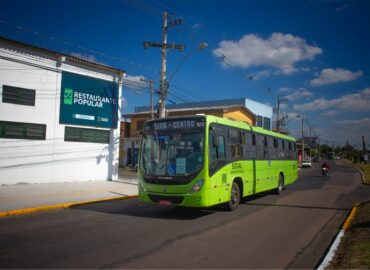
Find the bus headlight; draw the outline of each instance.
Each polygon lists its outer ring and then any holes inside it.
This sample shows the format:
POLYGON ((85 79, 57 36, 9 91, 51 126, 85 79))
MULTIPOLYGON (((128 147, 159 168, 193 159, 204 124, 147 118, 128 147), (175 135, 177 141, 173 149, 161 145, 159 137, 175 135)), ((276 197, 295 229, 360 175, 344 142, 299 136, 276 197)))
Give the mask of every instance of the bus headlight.
POLYGON ((196 193, 200 191, 203 185, 204 181, 204 179, 200 179, 202 180, 197 181, 193 186, 189 192, 190 193, 196 193))

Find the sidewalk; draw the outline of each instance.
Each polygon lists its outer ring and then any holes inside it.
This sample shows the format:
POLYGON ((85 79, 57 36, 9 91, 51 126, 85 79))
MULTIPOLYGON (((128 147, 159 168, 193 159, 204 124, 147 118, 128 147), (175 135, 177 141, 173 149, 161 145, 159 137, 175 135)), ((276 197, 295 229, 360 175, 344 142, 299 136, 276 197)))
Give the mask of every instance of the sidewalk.
POLYGON ((113 199, 137 195, 137 184, 136 173, 134 172, 120 170, 118 181, 99 181, 77 182, 56 183, 36 184, 26 184, 4 185, 0 185, 0 212, 29 208, 34 208, 55 205, 66 204, 109 199, 113 199))

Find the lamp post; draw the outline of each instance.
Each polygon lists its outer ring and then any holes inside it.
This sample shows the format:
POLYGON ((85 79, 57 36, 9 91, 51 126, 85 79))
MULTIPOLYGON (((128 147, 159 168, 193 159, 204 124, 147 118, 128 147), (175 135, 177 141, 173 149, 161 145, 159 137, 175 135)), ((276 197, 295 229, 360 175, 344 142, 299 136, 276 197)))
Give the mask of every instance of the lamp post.
POLYGON ((206 43, 200 43, 198 46, 191 51, 183 58, 179 64, 175 69, 168 81, 168 87, 169 85, 169 84, 172 80, 180 68, 191 55, 196 51, 198 51, 204 49, 208 47, 208 44, 206 43))

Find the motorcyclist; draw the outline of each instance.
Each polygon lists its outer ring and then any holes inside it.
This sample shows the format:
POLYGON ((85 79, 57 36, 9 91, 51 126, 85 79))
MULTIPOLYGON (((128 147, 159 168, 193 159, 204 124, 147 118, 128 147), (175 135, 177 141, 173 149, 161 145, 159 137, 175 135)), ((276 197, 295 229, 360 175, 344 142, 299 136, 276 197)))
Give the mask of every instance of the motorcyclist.
POLYGON ((330 166, 325 162, 324 162, 321 167, 323 170, 324 168, 328 170, 330 169, 330 166))
POLYGON ((321 165, 322 170, 322 174, 325 176, 327 176, 329 171, 329 167, 330 168, 328 164, 325 162, 321 165))

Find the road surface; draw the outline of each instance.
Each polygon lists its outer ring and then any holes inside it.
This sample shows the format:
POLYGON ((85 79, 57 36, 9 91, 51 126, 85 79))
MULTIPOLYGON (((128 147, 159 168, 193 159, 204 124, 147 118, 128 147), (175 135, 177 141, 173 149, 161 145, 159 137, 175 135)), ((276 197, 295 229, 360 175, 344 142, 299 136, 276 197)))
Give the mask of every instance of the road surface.
POLYGON ((81 206, 66 210, 22 216, 7 217, 0 219, 0 268, 177 268, 314 268, 318 263, 327 249, 354 203, 370 198, 370 186, 362 186, 360 174, 340 161, 331 161, 331 177, 325 178, 320 175, 319 165, 315 163, 313 168, 300 170, 300 179, 287 188, 282 195, 265 194, 251 199, 240 205, 236 211, 228 212, 220 208, 204 210, 190 210, 141 204, 135 199, 81 206))

